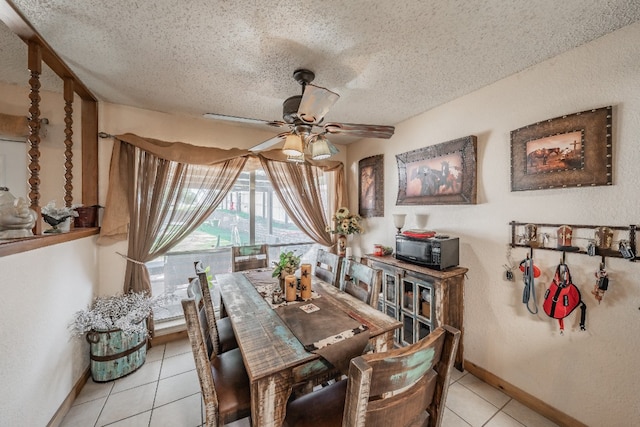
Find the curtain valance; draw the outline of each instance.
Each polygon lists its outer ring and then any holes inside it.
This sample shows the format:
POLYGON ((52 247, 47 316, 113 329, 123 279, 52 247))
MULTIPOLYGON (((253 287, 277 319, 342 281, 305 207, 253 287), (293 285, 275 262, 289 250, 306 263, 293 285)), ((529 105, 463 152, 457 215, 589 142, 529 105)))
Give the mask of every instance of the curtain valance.
MULTIPOLYGON (((183 142, 168 142, 127 133, 115 136, 109 175, 109 184, 100 237, 97 241, 101 244, 107 244, 126 239, 129 230, 130 214, 128 200, 128 193, 133 190, 134 183, 130 182, 135 167, 130 150, 124 148, 124 146, 136 147, 163 159, 185 164, 204 165, 218 165, 229 160, 242 157, 249 158, 258 158, 262 162, 287 162, 286 156, 278 149, 255 153, 248 150, 235 148, 229 149, 223 149, 211 147, 198 146, 183 142)), ((329 160, 316 161, 306 160, 309 165, 317 167, 325 172, 335 172, 335 180, 334 206, 342 206, 346 204, 346 190, 343 164, 339 161, 329 160)))

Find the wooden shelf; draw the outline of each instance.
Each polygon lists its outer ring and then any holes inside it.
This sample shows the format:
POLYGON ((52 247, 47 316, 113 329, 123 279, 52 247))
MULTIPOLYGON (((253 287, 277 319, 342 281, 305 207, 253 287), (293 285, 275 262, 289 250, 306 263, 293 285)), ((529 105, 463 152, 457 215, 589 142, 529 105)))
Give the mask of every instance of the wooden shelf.
MULTIPOLYGON (((510 221, 511 233, 511 237, 510 246, 514 248, 517 247, 529 248, 531 250, 545 250, 563 252, 563 258, 565 253, 573 253, 589 255, 586 248, 575 246, 578 250, 561 247, 553 247, 525 244, 517 243, 516 239, 518 236, 516 232, 518 227, 523 227, 529 224, 534 224, 537 228, 539 234, 541 228, 552 228, 557 229, 562 226, 570 226, 573 230, 588 229, 594 230, 600 227, 606 227, 616 231, 628 233, 628 238, 615 240, 614 243, 624 240, 628 242, 630 248, 635 256, 628 260, 634 262, 639 259, 636 248, 637 236, 636 237, 637 229, 636 225, 622 226, 600 225, 553 224, 548 223, 522 222, 510 221)), ((604 249, 596 247, 594 256, 598 256, 602 258, 603 264, 606 257, 615 258, 624 258, 618 250, 612 249, 604 249)), ((574 239, 579 239, 584 240, 584 237, 574 237, 574 239)))
POLYGON ((99 234, 100 229, 98 226, 91 228, 78 228, 67 232, 55 234, 41 235, 18 239, 6 240, 0 240, 0 257, 16 254, 44 247, 50 246, 99 234))

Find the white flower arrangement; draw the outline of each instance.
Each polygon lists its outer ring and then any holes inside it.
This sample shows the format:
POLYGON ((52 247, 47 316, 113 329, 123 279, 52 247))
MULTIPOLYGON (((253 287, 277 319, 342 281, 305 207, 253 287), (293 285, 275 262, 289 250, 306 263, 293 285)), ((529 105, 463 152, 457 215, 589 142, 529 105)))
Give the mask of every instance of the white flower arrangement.
POLYGON ((153 308, 165 305, 168 297, 151 297, 144 293, 130 293, 104 297, 96 297, 90 309, 77 311, 70 329, 74 335, 81 336, 88 332, 94 331, 101 332, 116 330, 121 330, 126 335, 141 333, 148 334, 147 326, 144 320, 152 314, 153 308))
POLYGON ((336 227, 332 230, 328 225, 325 231, 335 234, 341 234, 346 235, 363 233, 364 229, 359 222, 363 219, 359 215, 350 213, 349 209, 345 207, 340 207, 333 216, 332 219, 336 227))
POLYGON ((75 209, 83 205, 73 205, 70 207, 65 206, 58 208, 55 205, 55 200, 52 200, 46 205, 42 208, 41 213, 57 220, 65 219, 69 217, 78 217, 79 215, 75 209))

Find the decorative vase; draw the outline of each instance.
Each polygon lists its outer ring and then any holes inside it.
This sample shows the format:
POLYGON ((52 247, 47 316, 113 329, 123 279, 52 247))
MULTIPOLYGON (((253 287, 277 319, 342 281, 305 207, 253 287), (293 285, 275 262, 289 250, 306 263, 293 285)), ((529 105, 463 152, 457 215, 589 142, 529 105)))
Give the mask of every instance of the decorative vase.
POLYGON ((341 235, 338 235, 338 247, 337 251, 338 255, 342 257, 346 256, 347 242, 347 236, 343 234, 339 234, 341 235))

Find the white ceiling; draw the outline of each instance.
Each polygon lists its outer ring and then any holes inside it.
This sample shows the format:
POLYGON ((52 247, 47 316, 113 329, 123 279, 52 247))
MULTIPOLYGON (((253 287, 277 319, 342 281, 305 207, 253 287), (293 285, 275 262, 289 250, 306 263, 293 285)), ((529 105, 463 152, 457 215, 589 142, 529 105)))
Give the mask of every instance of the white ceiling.
MULTIPOLYGON (((328 88, 342 95, 327 115, 324 121, 392 125, 639 20, 640 0, 474 0, 446 1, 420 0, 370 1, 360 0, 288 1, 136 0, 16 0, 12 1, 99 100, 170 113, 199 116, 207 112, 269 120, 281 119, 283 99, 301 92, 291 75, 296 68, 308 68, 316 73, 315 84, 328 88)), ((25 45, 4 26, 0 30, 0 81, 23 84, 27 82, 25 45)), ((62 86, 45 76, 43 88, 62 86)))

